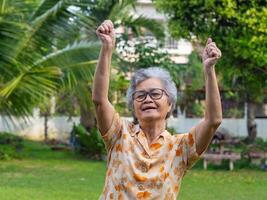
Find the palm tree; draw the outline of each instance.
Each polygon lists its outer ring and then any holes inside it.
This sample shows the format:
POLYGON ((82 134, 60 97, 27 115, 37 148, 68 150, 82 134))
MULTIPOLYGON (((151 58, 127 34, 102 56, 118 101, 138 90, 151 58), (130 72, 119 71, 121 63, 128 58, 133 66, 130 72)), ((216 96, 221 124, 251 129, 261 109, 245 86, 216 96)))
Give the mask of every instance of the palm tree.
POLYGON ((98 44, 79 37, 78 31, 81 27, 88 30, 92 29, 90 18, 86 19, 76 10, 87 5, 78 0, 69 1, 57 0, 45 0, 41 1, 33 0, 29 1, 9 0, 10 1, 2 0, 0 3, 0 34, 1 38, 0 45, 0 114, 8 116, 11 120, 13 116, 22 116, 25 120, 32 114, 33 108, 43 103, 49 97, 55 95, 57 91, 64 87, 75 88, 81 80, 91 80, 93 67, 96 63, 98 44))
MULTIPOLYGON (((96 23, 96 27, 105 20, 109 19, 113 21, 115 29, 121 26, 126 29, 131 29, 133 33, 137 36, 143 35, 142 29, 148 30, 155 35, 156 38, 160 40, 164 38, 164 31, 163 27, 160 23, 155 20, 146 18, 142 16, 136 16, 132 13, 135 9, 136 0, 102 0, 98 1, 92 0, 88 0, 89 9, 82 8, 82 11, 88 16, 96 23)), ((95 127, 95 117, 93 113, 93 106, 92 102, 86 104, 82 103, 80 108, 81 116, 80 123, 89 131, 93 127, 95 127)), ((83 88, 83 94, 91 95, 91 85, 84 84, 82 85, 88 88, 83 88)), ((128 35, 127 31, 120 37, 127 39, 128 35)), ((114 59, 112 63, 118 64, 115 59, 114 59)), ((120 58, 118 57, 115 52, 114 58, 116 58, 120 58)), ((91 37, 91 34, 87 34, 87 36, 91 37)))
POLYGON ((42 101, 42 97, 53 94, 61 86, 72 86, 77 84, 77 80, 83 79, 87 79, 92 76, 90 70, 85 69, 84 66, 93 65, 97 54, 96 48, 98 44, 87 41, 76 41, 77 37, 73 37, 74 30, 81 25, 86 28, 90 28, 90 22, 81 19, 77 20, 77 14, 70 11, 70 5, 76 5, 74 0, 70 3, 64 3, 67 1, 52 1, 47 0, 35 7, 37 1, 33 1, 30 5, 24 2, 12 0, 13 1, 2 1, 0 28, 1 40, 0 45, 1 63, 0 68, 1 86, 0 90, 1 104, 1 112, 5 114, 25 116, 31 113, 32 105, 36 105, 36 103, 42 101), (28 10, 24 9, 26 6, 35 8, 34 13, 28 13, 28 10), (75 18, 75 22, 71 23, 71 20, 75 18))
POLYGON ((78 97, 81 109, 81 123, 89 129, 94 126, 94 117, 92 109, 92 104, 90 96, 91 82, 99 48, 99 44, 92 41, 97 41, 94 32, 96 27, 105 19, 112 19, 115 23, 116 27, 123 25, 127 27, 131 27, 136 34, 141 34, 141 27, 146 27, 159 38, 163 36, 163 27, 153 20, 144 19, 142 16, 136 17, 128 13, 130 9, 134 9, 134 0, 105 0, 99 1, 89 0, 42 0, 41 2, 37 0, 22 1, 16 0, 2 0, 0 3, 0 37, 1 35, 0 47, 0 113, 9 116, 21 116, 25 119, 32 114, 33 108, 43 103, 47 98, 57 94, 61 88, 68 88, 75 91, 75 93, 78 97))

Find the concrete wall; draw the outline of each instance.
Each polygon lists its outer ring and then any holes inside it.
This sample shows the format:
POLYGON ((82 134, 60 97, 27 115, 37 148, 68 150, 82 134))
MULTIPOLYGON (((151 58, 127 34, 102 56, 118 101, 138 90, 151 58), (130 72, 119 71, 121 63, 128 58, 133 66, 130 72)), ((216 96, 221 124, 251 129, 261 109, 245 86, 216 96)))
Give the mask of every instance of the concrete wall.
MULTIPOLYGON (((38 140, 43 140, 44 136, 44 118, 36 115, 32 118, 31 118, 27 124, 23 123, 23 121, 18 119, 14 119, 16 126, 11 125, 7 127, 7 124, 11 124, 9 120, 3 117, 0 117, 0 132, 3 131, 13 132, 17 134, 31 139, 38 140)), ((67 117, 61 116, 63 117, 56 117, 50 118, 48 122, 48 126, 49 138, 52 138, 64 141, 68 141, 69 135, 70 132, 74 123, 79 124, 79 117, 73 117, 70 121, 67 117)), ((246 119, 223 119, 223 122, 220 127, 224 129, 233 135, 238 136, 247 136, 246 119)), ((179 133, 189 132, 190 128, 197 124, 202 118, 187 118, 183 115, 180 114, 178 118, 170 118, 167 123, 169 127, 173 127, 179 133)), ((256 119, 258 135, 260 137, 267 139, 267 119, 256 119)), ((131 117, 127 119, 132 120, 131 117)))
MULTIPOLYGON (((236 136, 247 136, 247 134, 246 119, 236 119, 226 118, 228 119, 223 119, 223 121, 218 130, 223 129, 231 134, 231 135, 236 136)), ((200 119, 202 118, 190 118, 180 117, 178 118, 170 118, 168 121, 168 126, 171 127, 176 128, 174 129, 178 131, 176 132, 182 133, 187 132, 191 127, 195 125, 202 120, 200 119)), ((267 139, 267 119, 256 119, 257 129, 257 136, 262 138, 267 139)))
MULTIPOLYGON (((11 120, 8 119, 0 116, 0 132, 11 132, 24 137, 35 140, 43 140, 44 138, 44 119, 45 118, 36 116, 31 118, 25 123, 25 121, 21 119, 14 119, 12 120, 16 123, 11 123, 11 120)), ((72 129, 74 123, 79 125, 79 117, 74 117, 71 119, 67 118, 69 117, 59 116, 61 117, 55 117, 49 118, 48 123, 48 135, 50 139, 55 139, 60 140, 66 142, 69 140, 70 132, 72 129)))

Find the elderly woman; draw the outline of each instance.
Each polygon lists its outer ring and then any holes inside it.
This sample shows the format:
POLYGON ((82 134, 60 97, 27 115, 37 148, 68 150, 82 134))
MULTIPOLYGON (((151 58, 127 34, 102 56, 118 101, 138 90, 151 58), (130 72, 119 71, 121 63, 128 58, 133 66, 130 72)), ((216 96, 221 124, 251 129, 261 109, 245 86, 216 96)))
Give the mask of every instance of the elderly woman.
POLYGON ((215 66, 217 60, 221 57, 221 53, 213 41, 209 38, 203 53, 203 67, 205 75, 206 95, 206 107, 204 119, 187 133, 172 135, 166 130, 166 120, 175 106, 177 93, 175 86, 168 72, 162 69, 153 67, 151 68, 138 70, 132 78, 130 87, 127 92, 127 96, 128 104, 133 110, 138 123, 136 124, 121 118, 108 99, 108 95, 110 68, 112 53, 115 43, 114 30, 112 22, 106 19, 98 28, 96 32, 102 43, 102 46, 94 78, 93 91, 92 95, 96 112, 98 127, 105 143, 108 153, 106 178, 103 192, 99 199, 176 199, 180 189, 182 179, 188 169, 198 160, 209 144, 215 132, 222 120, 222 114, 220 96, 216 79, 215 66))

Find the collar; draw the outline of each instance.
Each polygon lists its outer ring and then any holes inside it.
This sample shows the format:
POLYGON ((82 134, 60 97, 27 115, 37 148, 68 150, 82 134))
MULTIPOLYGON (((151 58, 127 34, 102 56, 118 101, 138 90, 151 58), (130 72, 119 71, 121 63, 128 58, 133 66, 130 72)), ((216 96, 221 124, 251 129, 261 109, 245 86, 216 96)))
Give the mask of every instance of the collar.
POLYGON ((135 124, 131 123, 129 124, 130 134, 131 136, 135 136, 136 134, 140 132, 141 128, 140 128, 139 124, 135 124))
MULTIPOLYGON (((136 125, 132 123, 131 122, 129 126, 130 130, 130 134, 132 137, 136 135, 141 131, 143 132, 141 129, 139 124, 136 124, 136 125)), ((167 138, 171 137, 171 134, 165 129, 159 136, 159 137, 163 137, 164 140, 169 139, 167 138)))

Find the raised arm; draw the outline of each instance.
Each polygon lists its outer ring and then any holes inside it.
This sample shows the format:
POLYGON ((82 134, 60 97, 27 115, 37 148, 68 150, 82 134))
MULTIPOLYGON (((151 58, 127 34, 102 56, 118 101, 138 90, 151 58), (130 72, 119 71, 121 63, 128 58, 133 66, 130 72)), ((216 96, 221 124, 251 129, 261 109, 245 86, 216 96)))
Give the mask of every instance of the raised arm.
POLYGON ((97 66, 95 72, 93 84, 92 97, 95 107, 97 121, 98 127, 102 135, 105 134, 110 127, 112 122, 113 116, 115 111, 111 103, 109 102, 108 97, 109 82, 110 74, 110 69, 112 54, 115 44, 115 34, 113 24, 110 20, 106 20, 97 28, 96 33, 102 43, 101 49, 97 66))
POLYGON ((205 91, 206 95, 205 106, 205 114, 204 118, 200 123, 196 125, 196 149, 199 155, 205 150, 210 143, 213 136, 216 130, 222 122, 222 112, 220 96, 219 90, 216 77, 215 69, 215 65, 221 56, 221 52, 216 46, 215 42, 212 42, 211 38, 209 38, 203 52, 202 58, 204 67, 205 81, 205 91))

